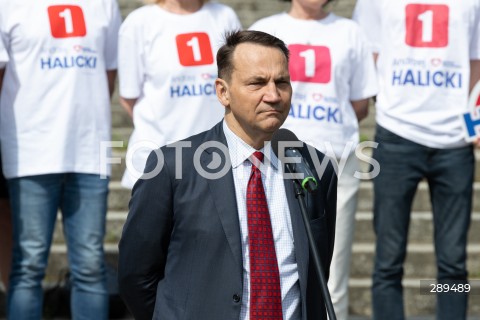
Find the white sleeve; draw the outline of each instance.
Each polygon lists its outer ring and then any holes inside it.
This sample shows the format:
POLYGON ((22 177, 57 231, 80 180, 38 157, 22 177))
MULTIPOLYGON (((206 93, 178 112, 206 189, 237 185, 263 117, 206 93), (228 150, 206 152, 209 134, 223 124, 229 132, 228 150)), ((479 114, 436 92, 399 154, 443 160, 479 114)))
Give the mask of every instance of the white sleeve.
POLYGON ((473 60, 480 60, 480 8, 477 8, 476 12, 475 17, 472 36, 470 44, 470 59, 473 60))
POLYGON ((355 28, 352 33, 353 37, 349 40, 353 43, 354 49, 353 47, 354 53, 352 61, 352 70, 349 81, 350 85, 350 95, 349 99, 352 101, 360 100, 372 97, 378 93, 378 89, 377 82, 375 65, 371 50, 362 31, 355 25, 355 28))
MULTIPOLYGON (((0 15, 0 69, 3 69, 6 65, 9 60, 7 49, 6 35, 5 34, 3 23, 3 18, 1 12, 0 15)), ((0 0, 0 4, 4 4, 1 2, 0 0)))
POLYGON ((143 25, 136 15, 132 20, 132 16, 128 16, 120 28, 118 42, 118 64, 119 92, 121 97, 126 98, 136 98, 140 97, 142 91, 145 72, 144 55, 143 25))
MULTIPOLYGON (((380 52, 381 48, 380 42, 381 40, 381 36, 382 24, 381 19, 380 0, 357 0, 356 5, 354 9, 352 19, 358 23, 362 29, 368 41, 372 52, 376 53, 380 52)), ((393 0, 386 0, 391 1, 393 0)))
POLYGON ((228 26, 228 30, 233 31, 240 30, 244 29, 243 28, 239 19, 237 15, 233 9, 229 7, 228 8, 227 12, 228 14, 226 16, 229 23, 228 26))
POLYGON ((282 23, 282 20, 277 16, 279 15, 273 15, 275 16, 271 16, 264 18, 263 18, 253 23, 249 28, 249 30, 253 30, 260 31, 270 34, 276 37, 283 38, 278 36, 278 25, 282 23))
POLYGON ((116 70, 117 68, 118 36, 119 29, 121 24, 121 16, 117 1, 110 1, 110 8, 107 8, 109 15, 108 13, 109 22, 106 36, 106 40, 104 50, 105 64, 107 70, 116 70))
POLYGON ((272 25, 270 25, 267 23, 265 23, 266 19, 265 18, 263 19, 258 20, 252 24, 249 28, 249 30, 253 30, 265 32, 273 35, 271 28, 268 27, 272 25))
POLYGON ((240 21, 237 15, 234 10, 230 7, 226 5, 220 4, 217 3, 210 11, 211 17, 215 23, 218 27, 219 31, 222 36, 227 32, 231 31, 242 30, 242 26, 240 21))

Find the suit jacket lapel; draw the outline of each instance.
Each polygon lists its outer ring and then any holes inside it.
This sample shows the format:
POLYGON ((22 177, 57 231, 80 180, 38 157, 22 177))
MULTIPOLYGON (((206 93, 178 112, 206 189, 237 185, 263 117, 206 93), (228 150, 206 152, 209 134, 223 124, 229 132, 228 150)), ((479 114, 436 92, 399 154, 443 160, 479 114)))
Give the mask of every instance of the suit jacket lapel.
MULTIPOLYGON (((235 190, 231 165, 228 153, 224 157, 224 152, 214 148, 206 148, 201 156, 201 161, 204 169, 213 160, 213 152, 220 154, 227 163, 225 164, 229 169, 227 173, 217 179, 207 179, 207 183, 212 194, 212 197, 225 233, 226 237, 239 270, 232 270, 232 274, 236 274, 243 275, 242 251, 240 229, 235 190)), ((219 142, 227 147, 226 139, 223 132, 222 121, 213 128, 211 141, 219 142)), ((222 164, 219 169, 223 168, 223 161, 222 164)))

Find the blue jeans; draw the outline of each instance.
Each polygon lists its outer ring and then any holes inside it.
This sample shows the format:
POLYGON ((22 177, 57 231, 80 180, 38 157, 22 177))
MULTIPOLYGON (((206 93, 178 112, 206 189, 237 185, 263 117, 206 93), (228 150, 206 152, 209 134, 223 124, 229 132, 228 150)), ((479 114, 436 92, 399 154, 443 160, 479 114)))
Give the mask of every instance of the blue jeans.
POLYGON ((108 319, 108 296, 106 285, 103 244, 106 220, 108 185, 108 179, 100 179, 99 175, 72 173, 63 173, 23 177, 8 180, 12 213, 14 246, 13 251, 13 261, 8 299, 8 315, 10 320, 39 320, 42 316, 43 293, 41 283, 44 277, 58 209, 62 211, 62 218, 72 282, 71 307, 73 319, 108 319))
MULTIPOLYGON (((436 149, 423 146, 403 138, 377 125, 376 140, 379 144, 372 157, 380 163, 380 173, 374 180, 374 227, 376 235, 376 250, 372 294, 374 319, 383 320, 405 319, 402 288, 403 265, 406 254, 407 239, 412 202, 420 181, 424 178, 428 182, 433 213, 435 251, 437 264, 437 278, 439 282, 458 281, 467 281, 466 260, 467 234, 471 217, 474 168, 473 146, 451 149, 436 149)), ((437 298, 437 320, 466 319, 468 295, 464 294, 449 295, 439 294, 437 298)))

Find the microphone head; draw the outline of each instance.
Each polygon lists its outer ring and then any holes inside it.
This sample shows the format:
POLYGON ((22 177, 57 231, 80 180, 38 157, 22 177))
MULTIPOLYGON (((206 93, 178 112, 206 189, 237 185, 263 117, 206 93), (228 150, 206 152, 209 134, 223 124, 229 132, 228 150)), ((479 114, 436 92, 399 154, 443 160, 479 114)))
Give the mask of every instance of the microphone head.
POLYGON ((272 149, 276 157, 278 158, 278 151, 279 143, 280 141, 285 142, 298 142, 299 140, 293 132, 289 130, 284 128, 281 128, 275 132, 272 137, 271 142, 272 149))

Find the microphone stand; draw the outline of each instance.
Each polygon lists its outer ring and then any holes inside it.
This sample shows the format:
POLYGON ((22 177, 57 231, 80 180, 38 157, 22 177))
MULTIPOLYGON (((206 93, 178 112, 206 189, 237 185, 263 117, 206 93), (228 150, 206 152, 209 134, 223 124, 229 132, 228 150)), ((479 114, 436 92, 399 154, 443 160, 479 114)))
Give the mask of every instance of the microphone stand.
POLYGON ((333 307, 331 299, 330 293, 329 293, 321 262, 320 256, 319 256, 316 244, 314 240, 313 235, 309 221, 309 217, 307 211, 304 197, 305 197, 304 191, 297 180, 294 181, 295 196, 299 202, 303 219, 307 233, 309 244, 312 254, 314 261, 315 268, 318 275, 322 294, 324 299, 324 303, 325 303, 329 320, 337 320, 333 307))

